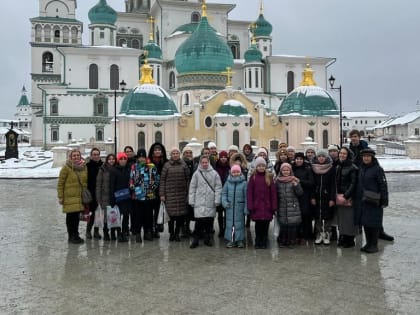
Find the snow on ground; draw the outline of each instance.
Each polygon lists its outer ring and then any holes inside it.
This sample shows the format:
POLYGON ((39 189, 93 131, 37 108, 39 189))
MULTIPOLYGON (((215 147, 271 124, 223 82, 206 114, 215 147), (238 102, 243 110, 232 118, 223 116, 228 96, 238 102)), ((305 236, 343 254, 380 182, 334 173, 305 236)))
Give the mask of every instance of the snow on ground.
MULTIPOLYGON (((60 168, 52 168, 53 160, 53 155, 51 151, 44 151, 39 148, 28 147, 20 148, 19 159, 10 159, 0 162, 0 178, 57 178, 59 174, 60 168)), ((377 158, 386 172, 407 172, 420 171, 420 159, 411 159, 407 157, 397 156, 381 156, 377 158)), ((4 155, 4 152, 0 152, 0 155, 4 155)))

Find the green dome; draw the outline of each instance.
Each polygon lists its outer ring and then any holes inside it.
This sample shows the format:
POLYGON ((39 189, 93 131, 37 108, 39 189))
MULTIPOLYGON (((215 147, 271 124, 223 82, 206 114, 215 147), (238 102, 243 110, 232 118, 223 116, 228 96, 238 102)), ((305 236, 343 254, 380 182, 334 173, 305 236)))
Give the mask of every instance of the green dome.
POLYGON ((292 91, 283 101, 278 110, 278 116, 291 115, 320 116, 335 115, 339 114, 337 105, 329 93, 323 88, 316 86, 300 86, 292 91))
POLYGON ((263 14, 260 14, 256 22, 256 28, 254 32, 254 34, 256 37, 263 36, 270 36, 272 32, 272 25, 264 18, 263 14))
POLYGON ((262 54, 260 50, 257 48, 255 44, 254 44, 244 53, 245 62, 261 62, 262 58, 262 54))
POLYGON ((165 90, 159 86, 155 84, 146 83, 146 84, 139 85, 128 93, 124 98, 120 110, 120 114, 130 115, 151 116, 163 116, 176 114, 178 111, 174 102, 165 90))
POLYGON ((178 49, 175 55, 175 65, 178 73, 209 72, 220 72, 225 71, 227 67, 231 67, 233 64, 233 56, 230 48, 224 40, 212 29, 208 23, 207 17, 203 16, 196 30, 178 49))
POLYGON ((117 12, 111 7, 107 4, 106 0, 100 0, 96 5, 89 10, 88 16, 91 22, 91 24, 103 24, 114 25, 117 19, 117 12))
POLYGON ((216 116, 238 116, 249 115, 247 110, 245 106, 240 102, 236 100, 228 100, 223 103, 223 104, 219 109, 218 114, 217 112, 216 116))
POLYGON ((148 52, 147 58, 162 59, 162 51, 161 49, 154 41, 150 40, 143 48, 143 50, 149 51, 148 52))

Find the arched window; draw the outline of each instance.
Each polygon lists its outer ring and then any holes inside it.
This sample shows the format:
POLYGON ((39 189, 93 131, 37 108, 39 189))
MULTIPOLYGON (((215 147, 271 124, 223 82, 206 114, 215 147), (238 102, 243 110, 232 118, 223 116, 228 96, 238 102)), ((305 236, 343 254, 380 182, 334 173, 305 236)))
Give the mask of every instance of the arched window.
POLYGON ((60 41, 60 30, 58 26, 54 27, 54 41, 55 43, 59 43, 60 41))
POLYGON ((199 12, 193 12, 191 15, 191 22, 194 23, 198 23, 200 21, 201 17, 201 16, 199 12))
POLYGON ((53 72, 53 54, 50 52, 45 52, 42 56, 42 71, 45 72, 53 72))
POLYGON ((234 130, 233 133, 233 139, 232 144, 238 146, 239 148, 239 132, 238 130, 234 130))
POLYGON ((72 27, 71 32, 71 40, 73 44, 77 43, 78 41, 78 31, 76 27, 72 27))
POLYGON ((136 147, 140 148, 144 148, 146 147, 145 138, 145 133, 141 131, 141 132, 138 133, 138 146, 136 147))
POLYGON ((42 29, 41 25, 37 24, 35 27, 35 41, 36 41, 40 42, 42 39, 42 29))
POLYGON ((169 88, 174 89, 175 87, 175 74, 172 70, 169 75, 169 88))
POLYGON ((185 149, 183 148, 187 146, 188 142, 189 141, 181 141, 179 144, 179 148, 181 152, 183 151, 181 150, 185 149))
POLYGON ((328 132, 329 131, 325 130, 324 129, 323 134, 322 147, 324 148, 328 148, 328 142, 329 144, 328 137, 328 132))
POLYGON ((92 89, 98 89, 98 66, 95 64, 91 64, 89 67, 89 88, 92 89))
POLYGON ((58 115, 58 99, 54 97, 50 99, 50 114, 51 116, 56 115, 58 115))
POLYGON ((118 90, 119 88, 119 68, 117 65, 113 64, 110 68, 110 89, 114 90, 118 90))
POLYGON ((103 128, 97 128, 96 133, 96 141, 104 141, 104 132, 103 128))
POLYGON ((190 105, 189 94, 187 93, 186 92, 183 96, 183 105, 190 105))
POLYGON ((287 129, 286 134, 286 143, 289 143, 289 133, 287 129))
POLYGON ((47 24, 44 28, 44 36, 45 42, 51 42, 51 27, 48 25, 47 24))
POLYGON ((248 88, 252 88, 252 71, 250 68, 248 71, 248 88))
POLYGON ((308 136, 312 138, 312 141, 315 141, 314 135, 314 131, 313 130, 309 130, 308 135, 308 136))
POLYGON ((140 44, 139 40, 135 39, 133 39, 132 42, 132 48, 138 49, 140 48, 140 44))
POLYGON ((160 131, 156 131, 158 132, 155 132, 155 142, 163 143, 162 138, 162 133, 160 131))
POLYGON ((287 93, 290 93, 293 89, 294 91, 294 72, 292 71, 288 71, 287 76, 287 93))
POLYGON ((127 45, 127 43, 126 39, 122 38, 121 38, 118 43, 119 45, 119 46, 123 47, 127 45))
POLYGON ((59 140, 59 128, 57 127, 51 127, 51 141, 55 142, 59 140))
POLYGON ((68 27, 63 27, 63 43, 69 43, 69 39, 70 31, 68 27))

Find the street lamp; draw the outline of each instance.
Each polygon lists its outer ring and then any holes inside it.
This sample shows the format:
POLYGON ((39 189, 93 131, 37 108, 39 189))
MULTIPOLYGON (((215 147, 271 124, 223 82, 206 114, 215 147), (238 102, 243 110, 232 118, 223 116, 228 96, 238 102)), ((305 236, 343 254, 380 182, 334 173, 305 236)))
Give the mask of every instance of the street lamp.
POLYGON ((342 116, 342 87, 340 84, 340 86, 336 88, 334 87, 335 79, 335 78, 332 74, 328 80, 329 81, 331 90, 338 90, 339 92, 339 125, 340 143, 340 148, 342 147, 343 143, 342 116))
MULTIPOLYGON (((117 101, 116 103, 117 95, 117 89, 114 89, 114 147, 115 145, 114 152, 116 157, 117 153, 117 117, 116 119, 117 113, 117 105, 116 107, 117 101)), ((119 84, 121 90, 123 93, 127 85, 123 79, 119 84)))

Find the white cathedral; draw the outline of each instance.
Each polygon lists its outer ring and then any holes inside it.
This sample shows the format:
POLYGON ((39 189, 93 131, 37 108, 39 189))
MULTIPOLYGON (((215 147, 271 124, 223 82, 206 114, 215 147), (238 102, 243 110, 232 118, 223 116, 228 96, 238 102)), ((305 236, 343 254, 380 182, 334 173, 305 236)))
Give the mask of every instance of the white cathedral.
POLYGON ((265 146, 275 153, 279 143, 285 142, 298 148, 308 135, 322 147, 339 141, 339 115, 336 103, 326 90, 328 66, 335 62, 335 58, 280 55, 272 53, 272 26, 264 17, 263 1, 255 0, 256 21, 229 20, 229 13, 236 8, 234 4, 209 3, 204 0, 125 0, 126 12, 117 12, 109 6, 105 0, 100 0, 88 13, 89 46, 82 43, 83 23, 76 19, 77 0, 39 0, 39 16, 31 19, 32 85, 31 89, 32 125, 32 144, 46 148, 69 143, 76 138, 99 145, 116 138, 119 151, 125 145, 148 148, 156 140, 169 147, 186 145, 193 137, 203 144, 214 140, 222 150, 233 144, 241 147, 247 143, 258 146, 265 146), (127 87, 123 91, 121 83, 127 87))

